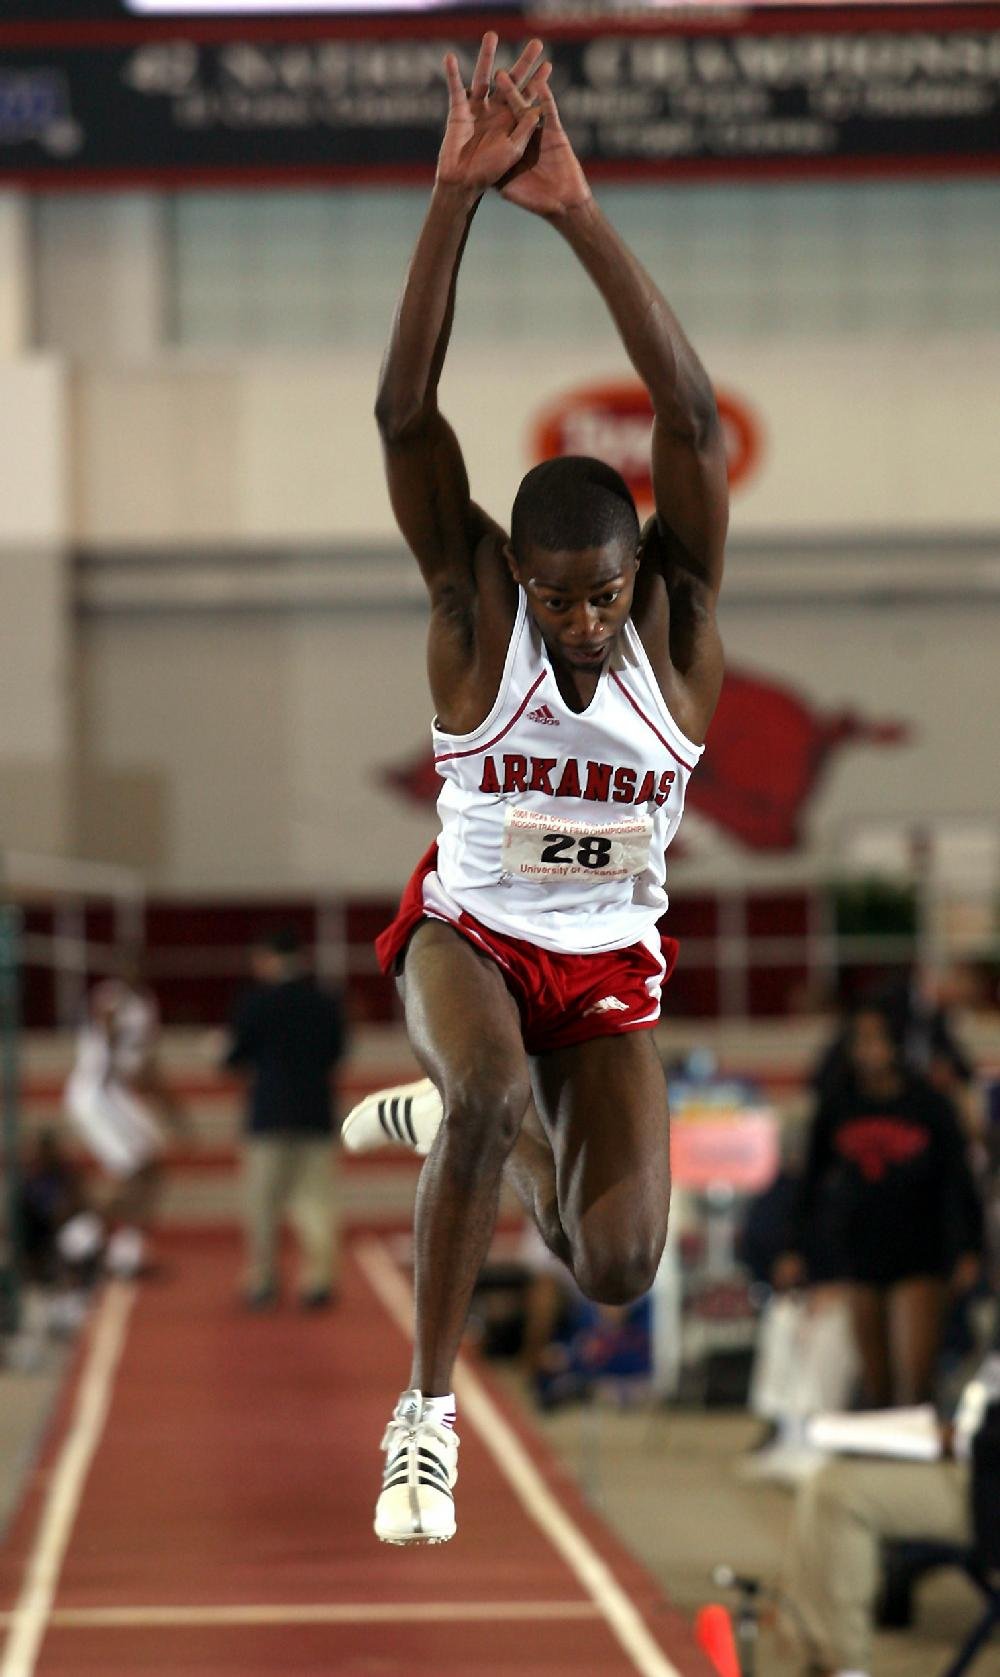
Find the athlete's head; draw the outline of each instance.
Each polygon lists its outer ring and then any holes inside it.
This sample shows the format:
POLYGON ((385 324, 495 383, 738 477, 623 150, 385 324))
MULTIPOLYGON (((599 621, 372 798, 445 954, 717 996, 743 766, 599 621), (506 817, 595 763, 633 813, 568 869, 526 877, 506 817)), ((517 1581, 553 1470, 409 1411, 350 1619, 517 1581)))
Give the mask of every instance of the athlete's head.
POLYGON ((513 505, 508 563, 516 580, 525 588, 530 610, 547 644, 567 663, 579 669, 599 669, 630 612, 638 561, 639 521, 634 502, 622 477, 606 463, 588 457, 568 456, 546 461, 532 469, 521 482, 513 505))

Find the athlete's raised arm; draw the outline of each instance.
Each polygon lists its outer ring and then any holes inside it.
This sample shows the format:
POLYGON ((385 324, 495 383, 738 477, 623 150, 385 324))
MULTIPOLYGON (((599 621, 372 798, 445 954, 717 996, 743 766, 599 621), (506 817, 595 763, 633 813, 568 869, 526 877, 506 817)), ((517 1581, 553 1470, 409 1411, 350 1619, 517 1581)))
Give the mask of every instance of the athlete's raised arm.
MULTIPOLYGON (((381 373, 376 409, 393 509, 400 528, 419 563, 433 596, 460 575, 471 577, 471 558, 488 520, 471 501, 467 473, 458 441, 437 406, 438 385, 451 331, 458 271, 473 217, 482 194, 509 173, 522 156, 539 121, 539 108, 526 100, 518 113, 491 86, 498 37, 490 32, 484 36, 469 93, 464 88, 456 56, 449 54, 444 61, 449 91, 449 114, 430 205, 408 270, 381 373)), ((536 96, 549 70, 541 64, 542 42, 533 39, 523 51, 512 71, 513 82, 536 96)))
MULTIPOLYGON (((538 92, 543 122, 539 144, 502 187, 503 197, 543 217, 562 234, 601 293, 635 369, 648 390, 655 413, 652 443, 652 473, 658 528, 644 549, 662 569, 670 597, 670 652, 675 668, 687 675, 697 662, 706 692, 702 709, 713 707, 723 671, 713 607, 721 584, 728 515, 728 485, 723 435, 710 379, 660 290, 597 205, 562 124, 552 91, 546 84, 538 92)), ((501 72, 496 83, 517 115, 525 105, 515 86, 501 72)))

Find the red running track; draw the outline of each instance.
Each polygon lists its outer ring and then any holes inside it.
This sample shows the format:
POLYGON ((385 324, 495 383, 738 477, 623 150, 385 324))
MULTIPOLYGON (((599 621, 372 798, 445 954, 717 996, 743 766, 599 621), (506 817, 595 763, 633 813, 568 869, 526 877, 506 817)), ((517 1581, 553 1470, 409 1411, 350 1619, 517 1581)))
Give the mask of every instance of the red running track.
POLYGON ((378 1677, 711 1677, 685 1622, 579 1498, 526 1419, 510 1409, 480 1366, 466 1363, 457 1383, 461 1437, 458 1537, 446 1547, 408 1551, 378 1545, 370 1525, 380 1466, 379 1437, 407 1369, 406 1284, 381 1241, 358 1240, 349 1254, 342 1305, 328 1316, 243 1314, 233 1304, 239 1257, 235 1235, 178 1234, 163 1277, 133 1289, 110 1286, 87 1334, 41 1461, 0 1558, 0 1677, 378 1677))

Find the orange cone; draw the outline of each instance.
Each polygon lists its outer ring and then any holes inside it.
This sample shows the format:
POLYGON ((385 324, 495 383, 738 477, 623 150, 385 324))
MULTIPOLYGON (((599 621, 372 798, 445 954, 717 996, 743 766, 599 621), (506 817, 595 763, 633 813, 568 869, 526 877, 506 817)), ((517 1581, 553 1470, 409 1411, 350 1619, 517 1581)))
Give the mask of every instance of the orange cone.
POLYGON ((723 1605, 711 1604, 701 1608, 697 1614, 695 1624, 695 1635, 698 1645, 708 1657, 721 1677, 741 1677, 740 1665, 729 1612, 723 1605))

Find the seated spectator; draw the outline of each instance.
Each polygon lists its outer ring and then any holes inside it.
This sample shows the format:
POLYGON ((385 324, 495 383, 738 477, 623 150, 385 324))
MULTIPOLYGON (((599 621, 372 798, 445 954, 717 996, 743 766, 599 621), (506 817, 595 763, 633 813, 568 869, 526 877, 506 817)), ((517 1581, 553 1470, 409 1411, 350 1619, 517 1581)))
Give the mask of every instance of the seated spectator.
POLYGON ((783 1583, 789 1607, 789 1627, 805 1641, 811 1658, 810 1677, 867 1677, 871 1674, 874 1613, 879 1584, 882 1543, 888 1538, 933 1541, 967 1547, 973 1542, 969 1459, 972 1440, 989 1406, 1000 1400, 1000 1354, 993 1353, 962 1393, 953 1428, 942 1426, 942 1457, 931 1462, 847 1457, 833 1459, 798 1490, 783 1583))
POLYGON ((906 1067, 885 1013, 864 1007, 851 1022, 844 1072, 824 1088, 812 1127, 807 1162, 789 1248, 774 1268, 777 1285, 799 1285, 806 1279, 806 1242, 824 1186, 830 1192, 837 1243, 846 1258, 850 1303, 866 1401, 870 1407, 925 1402, 932 1394, 947 1288, 965 1289, 978 1273, 983 1241, 982 1213, 967 1161, 965 1143, 954 1110, 944 1095, 906 1067))

